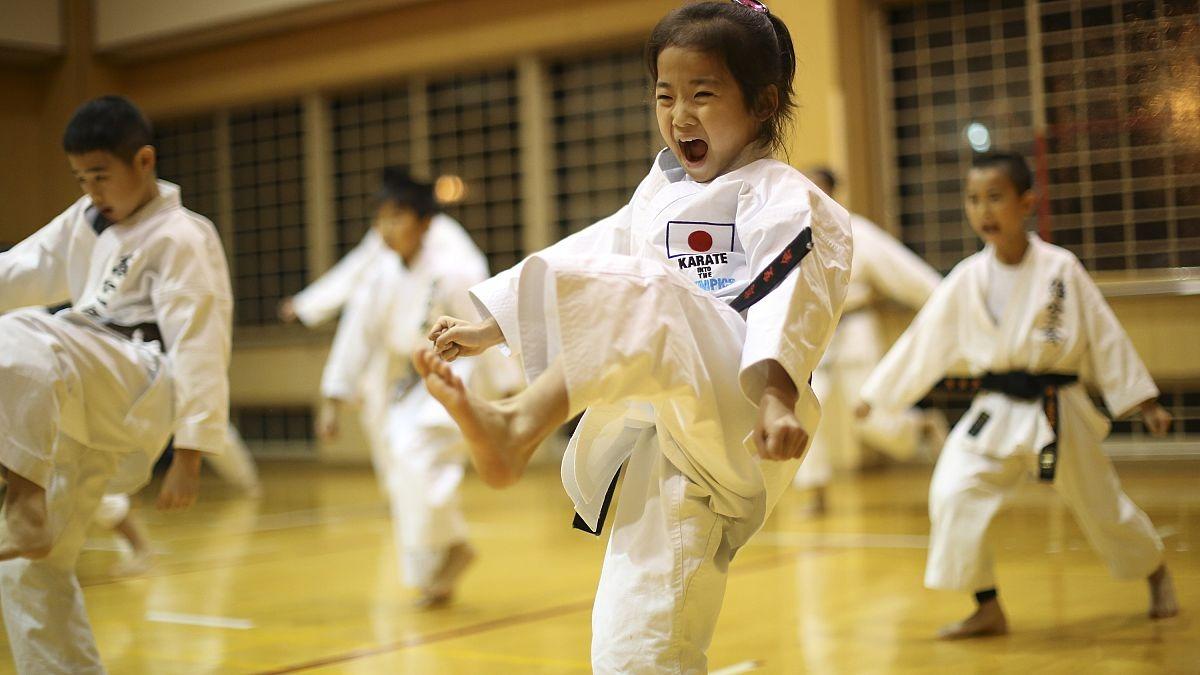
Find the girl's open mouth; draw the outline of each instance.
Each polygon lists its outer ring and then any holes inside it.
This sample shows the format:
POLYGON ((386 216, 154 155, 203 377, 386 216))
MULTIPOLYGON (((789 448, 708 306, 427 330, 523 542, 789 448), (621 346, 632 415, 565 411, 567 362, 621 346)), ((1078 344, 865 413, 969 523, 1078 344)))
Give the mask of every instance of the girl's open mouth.
POLYGON ((708 149, 708 145, 706 141, 697 139, 695 140, 680 140, 679 143, 681 150, 686 160, 690 163, 694 164, 702 162, 706 157, 708 149))

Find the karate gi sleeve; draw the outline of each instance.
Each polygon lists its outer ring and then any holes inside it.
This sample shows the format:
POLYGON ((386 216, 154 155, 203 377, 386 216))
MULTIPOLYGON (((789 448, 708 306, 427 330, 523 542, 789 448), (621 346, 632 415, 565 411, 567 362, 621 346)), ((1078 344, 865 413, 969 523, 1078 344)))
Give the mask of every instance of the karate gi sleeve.
POLYGON ((960 287, 958 280, 962 276, 952 274, 938 286, 913 321, 872 372, 861 389, 861 399, 873 407, 888 410, 907 409, 916 403, 960 360, 958 315, 956 289, 960 287))
POLYGON ((382 325, 386 312, 372 311, 376 306, 378 287, 371 275, 366 275, 359 287, 347 303, 338 325, 322 376, 321 389, 323 397, 346 401, 355 401, 358 397, 360 381, 369 364, 374 350, 382 348, 382 325))
POLYGON ((1115 418, 1123 417, 1141 402, 1158 396, 1159 391, 1125 331, 1099 289, 1081 264, 1076 260, 1073 272, 1074 285, 1078 293, 1083 326, 1087 340, 1087 364, 1093 381, 1100 391, 1109 410, 1115 418))
POLYGON ((353 249, 323 275, 292 298, 297 316, 304 325, 314 327, 333 319, 349 300, 363 279, 366 270, 370 269, 385 249, 385 244, 373 227, 353 249))
MULTIPOLYGON (((517 287, 523 262, 471 288, 470 296, 481 318, 491 317, 496 320, 504 337, 507 349, 511 355, 521 355, 517 310, 517 287)), ((540 252, 541 256, 564 256, 605 254, 627 254, 632 209, 628 204, 614 214, 556 243, 540 252)))
MULTIPOLYGON (((776 361, 783 367, 799 390, 804 389, 830 341, 841 314, 849 280, 853 248, 848 212, 811 190, 800 207, 760 214, 754 227, 769 236, 748 238, 747 256, 751 274, 759 274, 803 228, 811 228, 813 248, 779 285, 747 311, 747 336, 741 357, 740 382, 744 395, 757 404, 766 385, 769 361, 776 361), (776 234, 786 236, 789 242, 781 242, 776 234)), ((756 218, 752 214, 746 221, 751 224, 756 218)))
POLYGON ((228 372, 231 352, 232 304, 229 281, 224 264, 224 253, 214 231, 211 237, 192 236, 193 230, 172 238, 161 253, 160 278, 151 295, 157 322, 166 343, 173 373, 176 411, 175 445, 219 455, 225 447, 229 407, 229 385, 228 372), (218 255, 223 264, 212 264, 218 255))
POLYGON ((867 275, 872 286, 885 296, 915 310, 922 307, 941 280, 941 275, 922 259, 902 243, 872 224, 869 231, 870 242, 856 241, 855 253, 865 257, 867 275))
MULTIPOLYGON (((0 314, 21 307, 60 304, 70 299, 67 259, 72 233, 69 211, 62 214, 8 251, 0 253, 0 314)), ((90 229, 87 234, 94 236, 90 229)))

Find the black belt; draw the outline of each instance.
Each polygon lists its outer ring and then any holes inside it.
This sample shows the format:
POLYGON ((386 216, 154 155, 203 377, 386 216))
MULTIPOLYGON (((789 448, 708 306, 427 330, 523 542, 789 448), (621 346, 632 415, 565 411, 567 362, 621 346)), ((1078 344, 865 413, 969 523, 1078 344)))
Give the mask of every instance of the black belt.
MULTIPOLYGON (((1003 373, 988 373, 980 377, 947 378, 940 383, 939 388, 947 391, 974 394, 981 390, 997 392, 1016 399, 1032 401, 1040 398, 1048 421, 1055 438, 1038 452, 1039 481, 1054 482, 1058 457, 1059 411, 1058 393, 1061 387, 1078 382, 1078 375, 1049 373, 1035 374, 1024 371, 1012 371, 1003 373)), ((987 422, 985 418, 975 423, 978 427, 987 422)))
MULTIPOLYGON (((781 283, 812 249, 812 228, 805 228, 784 249, 772 262, 767 265, 729 305, 741 314, 764 298, 781 283)), ((573 522, 573 528, 598 536, 600 535, 620 474, 619 468, 611 482, 606 493, 595 531, 576 513, 573 522)))
POLYGON ((106 327, 122 335, 127 339, 131 340, 140 335, 140 340, 144 342, 149 342, 156 341, 165 347, 165 343, 158 325, 155 323, 144 323, 133 326, 128 326, 112 323, 105 323, 106 327))
POLYGON ((731 302, 730 306, 740 313, 745 311, 765 297, 784 280, 791 270, 795 268, 812 249, 812 228, 805 228, 772 262, 755 277, 741 294, 731 302))

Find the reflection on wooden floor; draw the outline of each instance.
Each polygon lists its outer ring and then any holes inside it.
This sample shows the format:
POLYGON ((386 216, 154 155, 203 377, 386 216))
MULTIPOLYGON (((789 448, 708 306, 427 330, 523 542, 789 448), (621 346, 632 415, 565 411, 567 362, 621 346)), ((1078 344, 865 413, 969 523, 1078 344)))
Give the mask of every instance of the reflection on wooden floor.
MULTIPOLYGON (((81 561, 80 575, 101 652, 111 673, 587 673, 590 607, 604 542, 570 529, 570 510, 554 469, 541 469, 509 492, 495 492, 468 478, 466 501, 480 560, 465 582, 459 603, 441 612, 422 613, 409 608, 412 595, 398 584, 390 525, 372 474, 365 470, 270 464, 263 467, 267 493, 261 501, 233 498, 213 478, 202 503, 186 514, 169 516, 141 509, 161 552, 156 569, 144 578, 119 581, 106 576, 116 558, 109 535, 98 531, 81 561)), ((1051 491, 1032 485, 994 527, 1000 583, 1013 631, 1008 637, 940 644, 929 637, 939 624, 969 612, 970 598, 922 589, 927 528, 925 505, 928 469, 896 469, 834 484, 830 515, 820 520, 805 517, 803 496, 789 495, 764 531, 737 557, 710 661, 712 671, 778 673, 963 673, 1200 672, 1200 464, 1175 462, 1119 464, 1125 487, 1163 533, 1184 609, 1180 617, 1159 623, 1145 619, 1145 584, 1113 581, 1051 491)), ((5 657, 0 672, 13 668, 5 657)))

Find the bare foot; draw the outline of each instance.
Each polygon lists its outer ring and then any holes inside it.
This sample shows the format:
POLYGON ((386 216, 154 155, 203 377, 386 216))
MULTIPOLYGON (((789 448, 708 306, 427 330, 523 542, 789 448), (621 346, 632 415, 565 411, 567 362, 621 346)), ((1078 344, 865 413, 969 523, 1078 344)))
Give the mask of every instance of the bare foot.
POLYGON ((1008 632, 1007 620, 997 599, 991 599, 980 605, 974 614, 961 621, 952 623, 942 627, 937 634, 938 640, 953 640, 989 636, 1002 635, 1008 632))
POLYGON ((1177 615, 1179 610, 1172 577, 1164 563, 1148 577, 1151 601, 1149 611, 1149 618, 1154 619, 1170 618, 1177 615))
POLYGON ((152 550, 145 550, 141 551, 133 551, 129 557, 114 564, 110 569, 110 575, 117 578, 134 577, 144 575, 153 568, 156 556, 152 550))
POLYGON ((476 557, 474 549, 464 541, 453 545, 448 549, 440 567, 429 585, 422 590, 422 596, 416 601, 416 606, 421 609, 432 609, 444 607, 449 604, 452 599, 458 583, 465 571, 474 561, 476 557))
POLYGON ((7 538, 0 543, 0 561, 21 557, 36 559, 45 558, 51 550, 53 542, 49 529, 45 490, 34 483, 15 473, 10 471, 6 473, 7 487, 4 498, 4 516, 7 527, 7 538))
POLYGON ((516 481, 524 467, 524 462, 542 439, 537 436, 535 426, 523 423, 517 407, 512 401, 494 403, 480 398, 468 391, 461 379, 454 375, 449 365, 427 348, 418 348, 412 358, 416 371, 423 379, 430 394, 442 404, 460 428, 469 446, 475 464, 485 482, 494 487, 503 487, 516 481))

